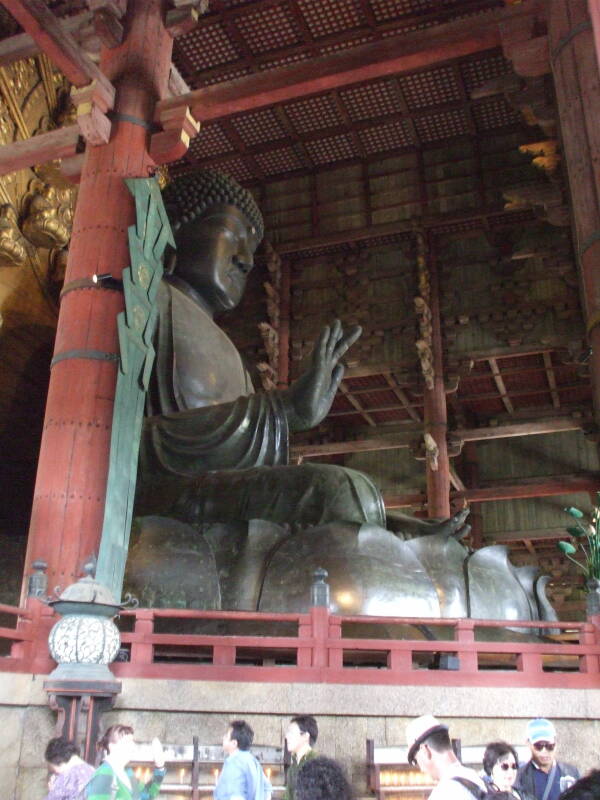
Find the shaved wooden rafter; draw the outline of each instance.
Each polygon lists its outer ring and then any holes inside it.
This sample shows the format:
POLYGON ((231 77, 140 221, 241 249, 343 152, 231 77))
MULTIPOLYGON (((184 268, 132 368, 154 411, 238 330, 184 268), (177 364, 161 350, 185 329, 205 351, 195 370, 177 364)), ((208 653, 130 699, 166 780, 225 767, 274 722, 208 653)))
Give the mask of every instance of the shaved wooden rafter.
POLYGON ((556 378, 552 363, 551 356, 548 352, 543 354, 544 365, 553 405, 556 409, 560 407, 560 398, 557 389, 556 378))
POLYGON ((62 25, 42 0, 2 0, 3 5, 37 43, 39 47, 62 72, 75 87, 83 87, 94 81, 102 88, 107 96, 114 95, 114 88, 95 63, 81 50, 73 36, 62 25))
POLYGON ((455 490, 464 492, 466 491, 466 487, 460 477, 457 473, 455 468, 451 464, 450 466, 449 472, 450 476, 450 481, 455 490))
POLYGON ((487 12, 477 17, 477 25, 470 19, 460 20, 428 30, 389 38, 286 67, 270 70, 199 89, 177 99, 168 99, 157 104, 157 114, 164 108, 172 108, 181 103, 189 106, 197 119, 204 122, 347 86, 364 81, 408 72, 499 46, 500 42, 498 23, 502 16, 495 12, 487 12))
POLYGON ((470 429, 455 429, 450 435, 454 438, 464 441, 479 441, 533 435, 539 435, 577 430, 582 429, 583 420, 566 417, 551 417, 546 419, 538 419, 527 422, 522 422, 510 424, 470 429))
MULTIPOLYGON (((508 396, 505 385, 499 370, 496 360, 491 357, 488 361, 492 374, 502 402, 509 414, 514 414, 514 408, 509 397, 508 396)), ((461 400, 466 401, 471 399, 465 396, 461 396, 461 400)))
POLYGON ((402 408, 405 408, 411 418, 416 421, 421 421, 421 418, 415 410, 413 405, 408 398, 406 394, 398 385, 394 377, 390 373, 386 373, 384 377, 389 386, 401 403, 402 408))
POLYGON ((376 426, 376 423, 370 415, 355 398, 342 380, 339 387, 339 390, 355 409, 365 420, 370 426, 376 426))

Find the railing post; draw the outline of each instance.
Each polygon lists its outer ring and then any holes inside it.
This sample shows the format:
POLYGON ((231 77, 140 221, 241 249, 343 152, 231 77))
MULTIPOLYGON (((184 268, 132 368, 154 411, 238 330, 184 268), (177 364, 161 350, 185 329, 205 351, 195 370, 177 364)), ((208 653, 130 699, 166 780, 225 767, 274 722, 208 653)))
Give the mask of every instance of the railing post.
POLYGON ((329 618, 328 623, 328 636, 329 640, 339 640, 339 646, 330 643, 328 650, 328 667, 343 669, 343 658, 342 631, 342 623, 340 617, 331 615, 328 613, 329 618))
POLYGON ((235 645, 227 645, 213 645, 213 664, 222 666, 229 665, 235 665, 236 661, 236 649, 235 645))
MULTIPOLYGON (((387 666, 390 672, 399 676, 411 671, 413 667, 412 658, 412 650, 405 648, 393 647, 388 651, 387 658, 387 666)), ((400 644, 404 645, 404 641, 400 644)))
MULTIPOLYGON (((298 629, 298 637, 300 641, 310 639, 312 639, 312 619, 310 614, 302 614, 299 620, 298 629)), ((297 667, 310 667, 312 664, 312 645, 303 644, 299 644, 297 651, 297 667)))
POLYGON ((460 672, 478 672, 478 659, 475 647, 475 621, 472 619, 461 619, 456 624, 455 630, 457 645, 457 652, 459 660, 459 668, 460 672), (464 649, 461 645, 465 646, 464 649))
MULTIPOLYGON (((137 609, 135 612, 135 618, 134 633, 139 635, 152 634, 154 631, 154 609, 137 609)), ((139 642, 134 639, 131 648, 131 664, 151 664, 153 661, 153 656, 154 644, 146 642, 139 642)))
MULTIPOLYGON (((581 629, 580 644, 593 646, 598 644, 598 627, 590 621, 584 624, 581 629)), ((586 654, 580 657, 579 664, 580 672, 596 674, 600 672, 598 655, 594 654, 586 654)), ((590 619, 598 619, 596 616, 590 619)))
POLYGON ((329 631, 329 612, 327 607, 321 606, 313 606, 310 611, 313 642, 312 667, 326 667, 328 664, 328 657, 327 642, 329 631))

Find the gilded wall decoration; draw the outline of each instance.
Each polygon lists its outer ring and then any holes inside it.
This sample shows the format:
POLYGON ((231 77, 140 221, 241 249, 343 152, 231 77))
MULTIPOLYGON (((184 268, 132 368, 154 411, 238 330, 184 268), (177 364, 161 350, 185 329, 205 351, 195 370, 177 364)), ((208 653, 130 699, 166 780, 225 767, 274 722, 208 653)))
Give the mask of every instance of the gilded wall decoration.
POLYGON ((73 204, 72 191, 68 189, 59 189, 51 185, 45 184, 35 178, 31 185, 31 194, 26 206, 26 214, 24 218, 22 227, 23 233, 29 241, 38 247, 51 249, 64 247, 68 244, 71 233, 73 217, 73 204))
POLYGON ((28 252, 26 242, 19 228, 17 214, 14 208, 10 203, 0 204, 0 266, 11 267, 16 267, 23 266, 27 261, 28 252))

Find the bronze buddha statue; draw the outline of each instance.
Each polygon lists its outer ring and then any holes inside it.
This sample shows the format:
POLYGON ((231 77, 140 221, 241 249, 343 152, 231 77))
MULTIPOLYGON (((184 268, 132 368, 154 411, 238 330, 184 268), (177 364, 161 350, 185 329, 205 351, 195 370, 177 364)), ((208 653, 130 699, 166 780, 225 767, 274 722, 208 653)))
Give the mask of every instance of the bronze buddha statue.
POLYGON ((333 608, 348 613, 427 616, 480 616, 521 619, 553 614, 541 589, 537 593, 531 576, 509 564, 505 548, 486 548, 471 555, 458 539, 468 528, 464 523, 467 511, 441 522, 400 517, 405 536, 387 531, 382 496, 369 477, 357 471, 333 465, 308 463, 288 466, 288 433, 310 429, 326 417, 343 375, 342 356, 360 335, 360 327, 345 332, 338 320, 320 332, 307 371, 283 391, 255 392, 236 347, 214 321, 214 316, 239 305, 263 230, 262 217, 251 194, 229 178, 206 169, 179 177, 163 193, 178 248, 159 289, 155 366, 141 446, 137 512, 126 576, 127 589, 137 595, 143 605, 298 611, 307 608, 313 571, 320 565, 329 571, 333 608), (466 580, 464 566, 467 561, 472 580, 466 580), (490 608, 490 596, 498 603, 490 608))

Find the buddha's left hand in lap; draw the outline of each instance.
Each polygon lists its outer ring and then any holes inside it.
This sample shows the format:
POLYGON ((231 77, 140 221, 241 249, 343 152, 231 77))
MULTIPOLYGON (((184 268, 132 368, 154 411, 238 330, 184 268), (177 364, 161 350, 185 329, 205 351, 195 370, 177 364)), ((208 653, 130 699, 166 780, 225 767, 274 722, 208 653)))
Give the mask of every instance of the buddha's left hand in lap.
POLYGON ((290 431, 300 431, 307 430, 319 424, 328 413, 344 373, 344 366, 338 362, 348 349, 354 344, 361 334, 362 330, 360 326, 353 326, 345 333, 339 320, 335 320, 333 324, 323 329, 311 355, 311 364, 307 371, 284 392, 283 397, 290 431))

